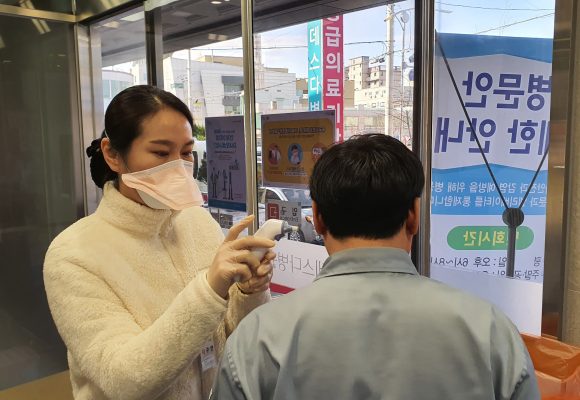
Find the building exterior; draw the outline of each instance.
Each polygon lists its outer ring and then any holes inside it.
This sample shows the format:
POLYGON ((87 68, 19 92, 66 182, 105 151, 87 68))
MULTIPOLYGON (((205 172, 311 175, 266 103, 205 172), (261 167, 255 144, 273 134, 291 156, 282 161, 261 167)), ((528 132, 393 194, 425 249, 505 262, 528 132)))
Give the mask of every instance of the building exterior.
POLYGON ((371 59, 367 56, 350 59, 349 64, 345 69, 347 79, 353 82, 354 90, 353 106, 357 110, 370 110, 373 115, 357 116, 351 114, 351 118, 363 118, 355 124, 354 119, 348 120, 348 114, 345 110, 346 124, 345 131, 358 132, 365 131, 365 124, 377 115, 382 115, 383 123, 373 125, 375 128, 381 127, 382 131, 399 138, 404 141, 410 140, 412 128, 413 82, 409 77, 407 71, 402 71, 400 66, 395 66, 391 72, 391 83, 387 82, 387 75, 386 66, 382 64, 371 65, 371 59))
POLYGON ((123 90, 135 84, 133 74, 126 72, 103 69, 102 72, 102 84, 104 108, 106 110, 112 99, 119 93, 123 90))
MULTIPOLYGON (((164 88, 185 100, 191 110, 195 120, 203 126, 206 117, 243 114, 242 102, 244 89, 243 70, 243 59, 239 57, 219 57, 205 56, 195 60, 189 61, 185 59, 170 57, 164 59, 164 88)), ((279 69, 263 68, 263 80, 260 86, 256 86, 257 112, 266 112, 270 110, 291 111, 299 108, 300 97, 297 91, 295 74, 289 73, 287 69, 279 69)))

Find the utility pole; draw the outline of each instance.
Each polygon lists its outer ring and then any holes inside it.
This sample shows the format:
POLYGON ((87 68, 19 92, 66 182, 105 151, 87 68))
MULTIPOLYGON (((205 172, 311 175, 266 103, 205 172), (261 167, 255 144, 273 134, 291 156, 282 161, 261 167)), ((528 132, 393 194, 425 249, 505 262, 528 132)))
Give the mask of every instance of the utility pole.
POLYGON ((401 83, 400 87, 401 89, 399 101, 400 101, 400 128, 398 138, 400 141, 402 137, 403 125, 403 119, 404 97, 404 77, 403 72, 404 74, 405 56, 405 23, 403 23, 402 42, 402 47, 401 64, 400 75, 401 83))
POLYGON ((262 42, 261 33, 256 33, 258 34, 254 34, 254 50, 255 56, 254 54, 255 64, 254 66, 255 70, 255 75, 256 89, 263 89, 265 86, 265 79, 264 66, 262 60, 262 42))
POLYGON ((405 49, 405 44, 406 24, 409 20, 409 14, 405 10, 400 13, 400 19, 402 23, 402 45, 401 68, 400 72, 401 82, 400 107, 400 127, 398 139, 401 140, 403 133, 403 129, 405 98, 404 72, 406 54, 405 49))
POLYGON ((188 56, 186 72, 187 92, 187 105, 191 113, 191 48, 188 48, 188 56))
POLYGON ((392 105, 392 80, 394 49, 394 27, 393 23, 394 15, 394 5, 390 3, 387 7, 387 14, 385 19, 386 25, 387 60, 385 79, 386 90, 387 94, 385 104, 385 133, 388 135, 392 135, 391 118, 390 114, 392 105))

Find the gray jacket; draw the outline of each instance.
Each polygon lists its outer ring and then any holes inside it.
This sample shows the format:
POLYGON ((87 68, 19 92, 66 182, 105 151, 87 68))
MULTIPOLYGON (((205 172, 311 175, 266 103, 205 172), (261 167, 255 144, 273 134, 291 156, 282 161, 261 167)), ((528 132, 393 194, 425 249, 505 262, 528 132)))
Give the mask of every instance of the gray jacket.
POLYGON ((244 319, 227 343, 211 399, 252 399, 300 400, 313 399, 472 400, 540 399, 532 363, 517 330, 504 314, 490 304, 465 293, 418 275, 408 255, 401 250, 381 248, 351 250, 338 253, 328 259, 314 283, 259 308, 244 319))

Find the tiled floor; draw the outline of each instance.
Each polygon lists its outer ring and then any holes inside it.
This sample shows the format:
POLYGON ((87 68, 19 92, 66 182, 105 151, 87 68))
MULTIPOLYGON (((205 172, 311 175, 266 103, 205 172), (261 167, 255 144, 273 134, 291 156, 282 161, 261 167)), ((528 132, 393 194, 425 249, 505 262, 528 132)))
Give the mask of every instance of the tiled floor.
POLYGON ((0 309, 0 391, 35 380, 67 370, 66 350, 58 338, 50 331, 51 327, 34 325, 26 326, 20 321, 15 320, 5 309, 0 309))
POLYGON ((68 371, 67 371, 35 381, 0 392, 0 400, 72 400, 73 398, 69 375, 68 371))

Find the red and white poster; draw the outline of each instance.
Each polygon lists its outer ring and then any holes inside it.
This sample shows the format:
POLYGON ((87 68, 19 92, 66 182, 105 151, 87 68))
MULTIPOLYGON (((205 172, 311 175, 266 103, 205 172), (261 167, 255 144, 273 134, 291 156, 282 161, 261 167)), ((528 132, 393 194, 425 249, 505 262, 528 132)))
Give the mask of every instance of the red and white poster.
POLYGON ((325 109, 331 109, 335 110, 336 120, 336 141, 341 143, 344 139, 344 101, 343 99, 344 89, 343 32, 343 16, 336 16, 323 19, 323 49, 322 53, 323 57, 323 105, 325 109))

